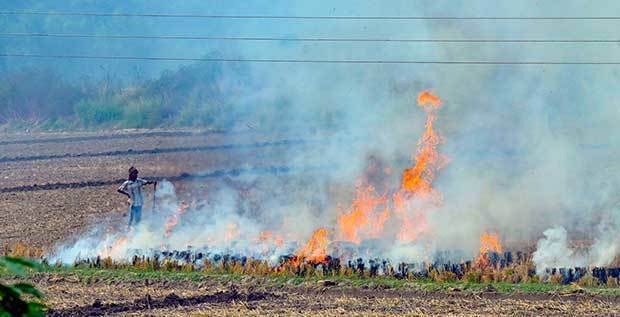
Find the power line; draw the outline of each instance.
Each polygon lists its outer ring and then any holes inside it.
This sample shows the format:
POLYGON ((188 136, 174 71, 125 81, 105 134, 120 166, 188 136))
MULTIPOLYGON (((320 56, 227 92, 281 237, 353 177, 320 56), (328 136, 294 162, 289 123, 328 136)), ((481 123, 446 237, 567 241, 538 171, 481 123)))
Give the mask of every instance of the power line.
POLYGON ((98 34, 56 33, 0 33, 0 37, 40 37, 63 38, 85 38, 108 39, 150 39, 173 40, 215 40, 238 41, 282 41, 305 42, 393 42, 402 43, 419 42, 442 43, 620 43, 620 39, 612 40, 614 39, 406 39, 374 38, 332 38, 310 37, 299 38, 281 37, 251 37, 217 36, 191 36, 169 35, 132 35, 98 34))
POLYGON ((457 65, 620 65, 620 62, 603 62, 589 61, 585 62, 541 61, 452 61, 430 60, 362 60, 314 59, 256 59, 234 58, 196 58, 174 57, 155 57, 133 56, 114 56, 92 55, 56 55, 34 54, 0 54, 0 57, 48 58, 61 59, 114 60, 137 60, 160 61, 181 61, 204 62, 233 62, 256 63, 295 63, 318 64, 434 64, 457 65))
POLYGON ((197 18, 220 19, 286 19, 327 20, 620 20, 620 16, 547 16, 543 17, 529 16, 520 17, 518 16, 475 16, 471 17, 463 16, 319 16, 270 15, 220 15, 198 14, 178 14, 156 13, 127 13, 93 12, 73 12, 51 11, 0 11, 0 15, 25 15, 48 16, 80 16, 103 17, 140 17, 163 18, 197 18))

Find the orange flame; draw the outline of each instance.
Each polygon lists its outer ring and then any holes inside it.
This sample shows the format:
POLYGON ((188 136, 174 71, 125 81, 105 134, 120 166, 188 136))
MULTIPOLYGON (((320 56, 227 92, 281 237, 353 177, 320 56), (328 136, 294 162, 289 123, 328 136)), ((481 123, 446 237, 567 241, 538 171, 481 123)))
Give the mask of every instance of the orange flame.
MULTIPOLYGON (((400 231, 397 235, 400 242, 410 242, 415 240, 429 229, 427 217, 428 212, 442 203, 442 195, 432 187, 437 171, 443 167, 447 161, 445 157, 438 152, 438 147, 443 141, 442 137, 435 132, 433 124, 436 118, 436 112, 441 104, 441 99, 426 90, 418 95, 417 102, 427 115, 424 132, 418 142, 418 148, 413 159, 414 166, 403 171, 400 189, 392 194, 391 206, 388 200, 388 194, 376 195, 374 187, 364 182, 356 187, 356 196, 349 211, 338 216, 337 238, 341 240, 359 243, 364 239, 381 237, 384 233, 384 224, 394 215, 401 223, 400 231)), ((389 167, 383 171, 389 176, 392 172, 389 167)))
POLYGON ((190 206, 185 202, 182 202, 178 209, 169 217, 164 225, 164 235, 165 237, 169 237, 172 233, 173 228, 179 223, 180 216, 184 214, 190 206))
POLYGON ((436 118, 435 112, 441 104, 441 100, 428 92, 422 92, 418 97, 418 103, 427 112, 427 116, 424 133, 418 142, 418 149, 414 159, 415 165, 403 172, 402 185, 405 190, 414 193, 428 193, 431 189, 431 184, 435 176, 435 171, 441 168, 445 162, 445 158, 440 155, 437 150, 438 145, 442 142, 442 138, 433 130, 433 124, 436 118))
POLYGON ((371 222, 370 226, 371 226, 369 234, 371 238, 375 238, 379 237, 382 233, 385 223, 389 218, 391 214, 389 209, 386 207, 383 211, 375 215, 374 219, 375 220, 371 222))
MULTIPOLYGON (((377 238, 387 234, 384 230, 384 224, 393 217, 402 223, 397 238, 402 242, 410 242, 416 240, 421 234, 425 234, 429 229, 427 214, 442 203, 442 195, 432 187, 437 171, 447 163, 446 157, 438 152, 438 147, 443 141, 442 137, 435 132, 433 124, 436 118, 436 112, 440 107, 442 102, 440 98, 427 91, 418 94, 417 102, 427 115, 424 132, 418 142, 418 148, 413 159, 414 166, 405 170, 402 175, 400 190, 391 193, 392 201, 388 201, 389 191, 382 195, 375 194, 375 188, 366 180, 356 187, 356 197, 353 201, 350 209, 337 218, 337 238, 341 240, 358 243, 367 238, 377 238)), ((327 230, 319 229, 305 247, 301 250, 299 255, 303 256, 307 255, 306 249, 311 248, 318 243, 317 238, 324 237, 327 242, 327 230)), ((391 175, 392 171, 389 167, 384 169, 385 175, 391 175)))
POLYGON ((113 257, 121 250, 122 250, 129 241, 129 238, 126 236, 122 236, 117 239, 108 247, 102 251, 100 255, 102 258, 113 257))
POLYGON ((329 237, 329 231, 324 228, 320 228, 315 230, 313 234, 306 244, 301 248, 297 251, 296 256, 297 260, 293 263, 299 265, 303 259, 310 263, 322 263, 326 262, 327 252, 327 248, 330 241, 328 235, 329 237))
POLYGON ((427 214, 430 208, 441 205, 442 195, 431 187, 435 177, 435 173, 444 166, 447 159, 436 150, 443 140, 433 129, 433 124, 436 118, 435 113, 441 105, 441 99, 426 90, 418 95, 418 104, 426 111, 427 115, 424 133, 418 141, 418 149, 414 158, 415 165, 402 173, 402 190, 394 195, 395 213, 400 216, 402 223, 398 238, 402 242, 410 242, 416 240, 418 236, 428 230, 427 214))
POLYGON ((485 267, 489 265, 488 252, 493 252, 500 253, 504 251, 500 242, 499 235, 496 233, 490 233, 484 232, 480 237, 480 244, 479 255, 476 261, 476 265, 480 267, 485 267))
POLYGON ((434 95, 428 91, 424 91, 419 94, 417 99, 418 103, 420 106, 427 105, 438 107, 442 104, 441 99, 437 96, 434 95))
POLYGON ((389 215, 389 211, 385 209, 384 213, 374 214, 376 207, 386 202, 385 196, 375 196, 375 190, 373 186, 369 185, 366 187, 359 185, 356 190, 357 196, 352 204, 351 211, 338 217, 339 230, 339 240, 348 241, 356 243, 360 243, 361 239, 360 235, 362 230, 368 230, 371 236, 377 236, 381 231, 384 223, 389 215))
POLYGON ((480 240, 480 254, 483 255, 487 254, 489 252, 495 252, 499 253, 504 252, 500 242, 499 237, 497 233, 488 233, 486 232, 481 235, 480 240))

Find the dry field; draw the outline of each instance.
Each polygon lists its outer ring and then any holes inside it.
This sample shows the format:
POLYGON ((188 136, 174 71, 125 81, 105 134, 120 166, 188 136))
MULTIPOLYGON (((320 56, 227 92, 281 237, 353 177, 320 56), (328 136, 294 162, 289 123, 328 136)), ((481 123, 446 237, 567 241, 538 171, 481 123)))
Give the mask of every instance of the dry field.
POLYGON ((276 315, 295 316, 422 316, 426 315, 447 316, 492 316, 507 315, 530 316, 614 316, 620 309, 620 301, 615 297, 574 294, 570 292, 501 294, 490 288, 476 291, 464 291, 457 288, 430 292, 417 288, 415 284, 396 288, 371 284, 360 287, 352 287, 346 283, 331 285, 324 281, 306 282, 299 285, 274 285, 265 278, 248 277, 233 281, 217 277, 205 278, 195 281, 178 281, 162 279, 152 280, 111 280, 54 274, 37 276, 34 281, 48 296, 48 303, 53 309, 51 316, 113 315, 186 316, 272 316, 276 315))
MULTIPOLYGON (((114 191, 125 177, 128 167, 134 165, 140 169, 141 177, 176 178, 175 185, 182 195, 190 195, 184 188, 188 183, 180 175, 228 171, 251 166, 255 168, 286 166, 285 156, 279 155, 284 149, 299 148, 304 146, 290 137, 266 136, 255 133, 219 133, 176 131, 157 131, 96 134, 64 134, 16 136, 5 136, 0 143, 0 243, 22 242, 35 247, 50 248, 57 243, 78 234, 103 217, 123 222, 126 211, 125 199, 114 191), (86 182, 95 182, 92 186, 86 182)), ((203 189, 206 193, 213 182, 221 181, 223 177, 200 179, 200 186, 191 186, 194 191, 203 189)), ((199 196, 205 193, 192 193, 199 196)))
MULTIPOLYGON (((182 131, 157 131, 153 132, 130 132, 3 136, 0 140, 0 244, 17 242, 46 249, 52 248, 55 244, 80 234, 91 224, 102 219, 124 223, 126 210, 123 197, 115 193, 117 181, 123 179, 129 166, 134 165, 140 169, 143 177, 178 177, 175 183, 183 195, 205 194, 184 192, 189 181, 177 176, 216 171, 224 171, 251 166, 264 167, 287 166, 286 158, 279 154, 286 148, 296 147, 302 150, 305 145, 289 141, 295 138, 247 132, 234 134, 182 131)), ((577 316, 614 315, 620 313, 620 298, 613 296, 551 292, 501 294, 489 289, 472 292, 456 289, 431 292, 413 285, 394 288, 371 284, 361 287, 342 282, 334 284, 307 281, 297 285, 286 283, 275 285, 264 279, 255 277, 230 278, 204 277, 197 280, 141 279, 111 279, 74 276, 70 274, 40 273, 29 280, 45 291, 52 316, 140 315, 161 316, 203 315, 207 316, 296 315, 302 316, 321 315, 364 316, 419 315, 523 315, 577 316)), ((200 187, 191 186, 194 191, 202 189, 205 193, 225 176, 200 179, 200 187)))

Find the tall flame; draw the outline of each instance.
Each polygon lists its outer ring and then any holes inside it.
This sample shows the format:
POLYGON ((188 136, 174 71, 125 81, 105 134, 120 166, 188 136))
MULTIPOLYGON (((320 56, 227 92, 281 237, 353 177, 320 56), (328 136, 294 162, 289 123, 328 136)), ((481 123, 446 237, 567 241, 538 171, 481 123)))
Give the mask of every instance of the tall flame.
POLYGON ((445 159, 438 153, 437 149, 438 145, 442 142, 442 138, 434 131, 433 124, 436 118, 435 112, 441 104, 440 98, 425 91, 418 96, 418 105, 423 108, 427 114, 424 133, 418 142, 418 149, 414 159, 415 165, 404 171, 402 179, 402 188, 413 193, 427 193, 431 191, 431 184, 435 177, 435 171, 440 168, 445 163, 445 159))
POLYGON ((329 231, 324 228, 320 228, 315 230, 313 234, 306 244, 296 252, 296 256, 297 260, 295 264, 300 264, 302 260, 312 263, 325 263, 327 256, 327 248, 330 241, 329 238, 329 231))
MULTIPOLYGON (((437 171, 444 166, 447 160, 438 151, 438 147, 443 141, 442 137, 435 132, 433 124, 436 119, 436 112, 442 104, 441 99, 427 91, 418 94, 417 103, 427 114, 424 132, 418 142, 418 148, 413 158, 414 166, 403 171, 400 189, 391 194, 391 205, 387 193, 382 195, 376 193, 374 187, 363 181, 356 186, 356 197, 353 201, 350 210, 338 216, 338 227, 337 238, 341 240, 359 243, 364 239, 384 236, 384 225, 391 217, 395 217, 402 224, 397 237, 401 242, 410 242, 415 240, 422 234, 428 231, 428 225, 427 214, 442 203, 442 195, 432 187, 437 171)), ((385 169, 386 175, 391 175, 391 169, 385 169)))
POLYGON ((436 171, 442 168, 448 160, 438 152, 437 148, 443 141, 441 136, 434 131, 433 124, 436 118, 435 112, 439 109, 441 102, 440 98, 427 91, 418 94, 418 104, 427 114, 424 133, 418 141, 418 147, 414 159, 415 165, 402 173, 402 190, 394 195, 395 213, 401 217, 401 227, 398 237, 401 242, 410 242, 416 240, 420 234, 428 230, 427 213, 434 207, 439 206, 442 202, 442 195, 432 187, 436 171))
POLYGON ((480 240, 480 255, 484 255, 490 252, 495 252, 500 253, 504 251, 500 242, 499 235, 496 233, 488 233, 486 232, 481 235, 480 240))
POLYGON ((480 244, 479 255, 475 262, 477 266, 484 268, 489 265, 489 261, 488 254, 492 252, 500 253, 504 251, 500 242, 499 235, 496 233, 492 233, 484 232, 480 237, 480 244))
POLYGON ((343 214, 338 217, 339 233, 339 240, 361 243, 361 231, 364 230, 372 236, 376 236, 382 231, 384 223, 389 215, 389 210, 385 209, 382 213, 375 213, 376 207, 386 203, 386 196, 376 196, 374 186, 361 184, 357 186, 356 197, 353 202, 350 212, 343 214))

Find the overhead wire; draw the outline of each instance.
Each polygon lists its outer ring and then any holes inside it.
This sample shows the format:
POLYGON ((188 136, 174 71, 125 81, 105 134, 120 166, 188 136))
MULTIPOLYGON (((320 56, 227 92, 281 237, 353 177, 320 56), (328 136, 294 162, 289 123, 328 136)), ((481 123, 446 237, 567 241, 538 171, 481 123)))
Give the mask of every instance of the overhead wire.
POLYGON ((395 42, 414 43, 418 42, 441 43, 620 43, 620 39, 448 39, 438 39, 374 38, 340 38, 318 37, 275 37, 229 36, 208 36, 186 35, 134 35, 112 34, 91 34, 69 33, 21 33, 0 33, 0 37, 39 37, 62 38, 85 38, 108 39, 150 39, 173 40, 213 40, 236 41, 281 41, 304 42, 395 42))
MULTIPOLYGON (((338 42, 386 42, 409 43, 419 42, 438 43, 620 43, 620 40, 608 39, 450 39, 362 38, 290 37, 214 36, 173 35, 137 35, 103 34, 55 33, 13 33, 5 32, 0 33, 0 37, 30 37, 128 39, 194 40, 258 41, 338 42)), ((288 63, 319 63, 342 64, 436 64, 459 65, 618 65, 620 62, 608 61, 483 61, 410 60, 354 59, 290 59, 225 58, 156 57, 142 56, 75 55, 8 53, 2 53, 0 57, 75 59, 175 61, 214 62, 288 63)), ((140 13, 39 11, 13 11, 1 10, 0 15, 78 16, 125 17, 186 18, 241 19, 306 19, 345 20, 620 20, 620 16, 547 16, 543 17, 529 16, 417 16, 324 16, 264 15, 218 15, 196 14, 140 13)))
POLYGON ((310 15, 233 15, 211 14, 180 14, 158 13, 134 13, 112 12, 77 12, 55 11, 33 11, 1 10, 0 15, 27 15, 50 16, 81 16, 104 17, 140 17, 163 18, 197 18, 220 19, 280 19, 327 20, 620 20, 620 16, 516 16, 346 16, 318 15, 314 16, 310 15))
POLYGON ((61 59, 114 60, 134 60, 157 61, 181 61, 204 62, 232 62, 255 63, 295 63, 318 64, 433 64, 456 65, 620 65, 620 62, 610 61, 504 61, 470 61, 416 60, 391 60, 369 59, 278 59, 238 58, 202 58, 180 57, 159 57, 137 56, 119 56, 97 55, 66 55, 44 54, 1 53, 0 57, 48 58, 61 59))

